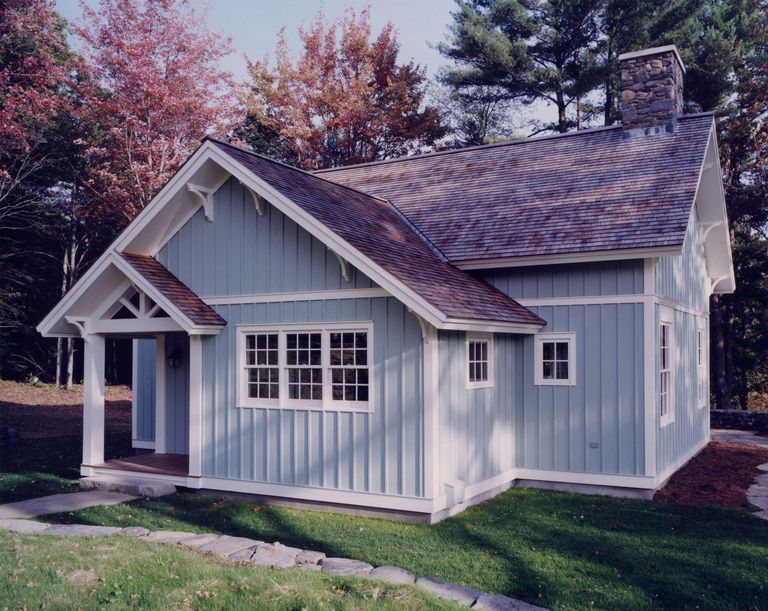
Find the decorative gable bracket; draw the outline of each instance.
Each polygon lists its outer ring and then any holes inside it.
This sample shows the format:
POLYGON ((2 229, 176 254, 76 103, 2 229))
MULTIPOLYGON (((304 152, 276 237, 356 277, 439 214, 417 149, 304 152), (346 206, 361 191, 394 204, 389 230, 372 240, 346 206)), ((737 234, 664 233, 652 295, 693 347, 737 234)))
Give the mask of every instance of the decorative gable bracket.
POLYGON ((209 222, 213 222, 214 218, 213 199, 214 190, 191 183, 187 183, 186 186, 189 191, 199 198, 203 207, 206 218, 209 222))
POLYGON ((349 262, 343 257, 337 253, 334 252, 339 262, 341 269, 342 276, 345 282, 351 282, 351 268, 349 262))
POLYGON ((258 194, 253 190, 242 182, 239 183, 249 192, 253 199, 256 211, 259 216, 264 216, 266 208, 266 203, 264 199, 258 194))

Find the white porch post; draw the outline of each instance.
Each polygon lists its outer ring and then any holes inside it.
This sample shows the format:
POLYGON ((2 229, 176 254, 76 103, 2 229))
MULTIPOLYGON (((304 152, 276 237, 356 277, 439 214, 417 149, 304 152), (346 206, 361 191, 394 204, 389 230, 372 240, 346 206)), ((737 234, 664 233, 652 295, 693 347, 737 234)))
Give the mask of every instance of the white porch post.
POLYGON ((202 419, 203 397, 203 338, 199 335, 189 335, 189 476, 198 477, 202 475, 202 419))
POLYGON ((87 335, 84 341, 84 398, 83 421, 83 465, 97 465, 104 462, 104 420, 105 398, 105 338, 100 335, 87 335))
POLYGON ((439 347, 437 329, 431 324, 419 317, 422 333, 423 367, 424 435, 424 493, 427 498, 434 499, 442 496, 441 483, 439 436, 439 347))
POLYGON ((165 335, 161 334, 156 336, 155 393, 155 454, 163 454, 166 452, 166 368, 165 343, 165 335))

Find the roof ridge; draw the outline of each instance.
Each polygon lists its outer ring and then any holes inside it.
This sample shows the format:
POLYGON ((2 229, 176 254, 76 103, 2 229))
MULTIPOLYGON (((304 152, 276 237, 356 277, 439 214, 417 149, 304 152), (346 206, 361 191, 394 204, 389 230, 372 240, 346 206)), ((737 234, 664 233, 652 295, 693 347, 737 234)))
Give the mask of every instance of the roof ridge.
POLYGON ((386 199, 363 191, 331 180, 320 176, 314 173, 291 165, 256 152, 210 136, 205 136, 202 140, 209 140, 216 143, 239 151, 263 160, 312 177, 359 194, 387 203, 390 203, 386 199))
MULTIPOLYGON (((368 167, 420 159, 450 155, 511 146, 590 134, 606 131, 621 129, 621 123, 608 126, 601 126, 587 129, 541 136, 525 137, 502 142, 451 149, 404 156, 395 158, 335 167, 316 170, 310 173, 315 176, 326 173, 330 173, 364 167, 368 167)), ((712 111, 680 115, 679 120, 715 115, 712 111)))

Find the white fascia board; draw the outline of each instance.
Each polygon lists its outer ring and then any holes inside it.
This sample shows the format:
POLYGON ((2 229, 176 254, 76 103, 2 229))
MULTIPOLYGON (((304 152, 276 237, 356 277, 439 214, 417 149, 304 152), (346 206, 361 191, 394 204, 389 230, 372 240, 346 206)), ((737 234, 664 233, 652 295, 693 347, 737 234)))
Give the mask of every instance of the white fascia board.
POLYGON ((682 254, 682 244, 664 247, 623 249, 543 255, 538 255, 453 261, 452 264, 456 267, 463 270, 479 270, 562 264, 585 263, 617 260, 640 259, 682 254))
POLYGON ((437 328, 444 330, 453 330, 483 333, 529 334, 535 334, 542 330, 545 325, 531 325, 468 319, 449 318, 437 328))

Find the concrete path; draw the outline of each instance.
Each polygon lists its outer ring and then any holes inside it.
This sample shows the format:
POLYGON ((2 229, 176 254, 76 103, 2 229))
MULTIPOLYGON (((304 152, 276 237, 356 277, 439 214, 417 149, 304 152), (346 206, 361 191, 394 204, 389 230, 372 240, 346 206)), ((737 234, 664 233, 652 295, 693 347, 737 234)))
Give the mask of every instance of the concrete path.
POLYGON ((759 436, 753 431, 722 429, 711 429, 711 437, 712 441, 726 442, 757 446, 761 447, 768 448, 768 437, 759 436))
POLYGON ((20 519, 51 514, 76 511, 95 506, 117 504, 134 500, 138 497, 120 493, 94 490, 94 491, 57 494, 6 504, 0 506, 0 519, 20 519))

